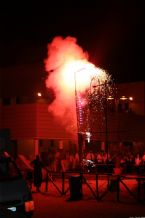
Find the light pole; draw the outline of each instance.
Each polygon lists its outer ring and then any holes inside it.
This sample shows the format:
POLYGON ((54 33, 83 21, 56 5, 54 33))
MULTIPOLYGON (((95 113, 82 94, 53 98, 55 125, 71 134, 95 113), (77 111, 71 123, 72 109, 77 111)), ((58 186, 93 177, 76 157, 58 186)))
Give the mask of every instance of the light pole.
POLYGON ((84 140, 83 133, 81 130, 81 122, 82 122, 80 118, 81 114, 81 108, 79 100, 79 93, 77 87, 77 82, 76 73, 81 71, 85 69, 86 68, 82 68, 76 71, 74 71, 74 76, 75 92, 75 101, 76 111, 77 127, 77 135, 78 145, 79 161, 80 171, 82 168, 83 153, 82 148, 83 150, 83 144, 84 140))
POLYGON ((105 96, 105 97, 104 101, 105 100, 104 104, 104 108, 105 122, 105 144, 107 155, 107 164, 108 162, 108 151, 109 153, 108 144, 108 110, 107 97, 108 97, 107 94, 107 82, 106 80, 104 84, 105 94, 104 92, 105 96))

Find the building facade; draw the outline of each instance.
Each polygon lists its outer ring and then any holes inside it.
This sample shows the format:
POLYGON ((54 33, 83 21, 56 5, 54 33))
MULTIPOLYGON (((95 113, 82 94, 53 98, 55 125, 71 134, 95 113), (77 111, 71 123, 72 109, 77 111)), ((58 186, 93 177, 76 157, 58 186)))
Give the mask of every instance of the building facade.
MULTIPOLYGON (((8 129, 10 131, 11 151, 13 155, 22 154, 31 160, 37 152, 45 155, 50 152, 55 152, 59 149, 63 149, 66 151, 73 151, 77 150, 77 146, 71 134, 66 131, 66 130, 57 118, 53 114, 48 111, 49 104, 47 99, 40 95, 33 102, 28 98, 23 99, 20 97, 18 102, 17 98, 9 98, 9 101, 5 101, 1 98, 0 109, 0 130, 8 129)), ((122 144, 127 145, 137 146, 143 150, 144 150, 145 140, 145 82, 135 82, 137 83, 118 84, 115 98, 107 98, 107 126, 104 125, 104 130, 99 132, 99 126, 94 124, 93 137, 91 138, 92 142, 88 145, 86 141, 87 146, 95 146, 96 149, 105 149, 104 142, 109 143, 109 149, 114 150, 122 144), (107 136, 105 135, 107 130, 107 136)))

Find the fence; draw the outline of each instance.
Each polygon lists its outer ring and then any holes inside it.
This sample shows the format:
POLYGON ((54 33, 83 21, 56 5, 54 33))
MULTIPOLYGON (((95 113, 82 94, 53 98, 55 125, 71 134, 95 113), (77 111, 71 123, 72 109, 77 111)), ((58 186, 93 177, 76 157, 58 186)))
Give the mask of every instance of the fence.
POLYGON ((47 171, 45 183, 45 191, 49 193, 48 184, 51 183, 59 194, 59 195, 63 196, 67 194, 70 190, 69 180, 74 176, 78 175, 81 179, 82 185, 82 195, 84 196, 85 185, 88 189, 91 196, 98 201, 102 200, 110 193, 114 193, 116 201, 119 202, 126 200, 129 196, 138 203, 145 203, 145 176, 133 175, 118 175, 110 173, 98 173, 76 172, 62 172, 58 173, 51 171, 47 171), (124 193, 129 194, 124 196, 123 192, 124 193), (58 185, 58 181, 59 179, 60 183, 58 185))

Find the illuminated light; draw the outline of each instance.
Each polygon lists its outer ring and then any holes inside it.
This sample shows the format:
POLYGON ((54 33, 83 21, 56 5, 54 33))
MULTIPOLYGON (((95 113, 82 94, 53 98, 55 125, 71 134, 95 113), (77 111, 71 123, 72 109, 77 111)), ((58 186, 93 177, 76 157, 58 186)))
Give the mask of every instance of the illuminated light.
POLYGON ((91 135, 91 133, 90 132, 86 132, 86 138, 89 144, 90 141, 91 135))
POLYGON ((38 97, 41 97, 42 95, 39 91, 37 94, 38 97))
POLYGON ((111 100, 115 99, 111 96, 110 96, 106 99, 111 100))
POLYGON ((70 61, 66 62, 61 73, 61 80, 63 87, 69 91, 69 92, 73 92, 74 88, 74 84, 69 82, 75 80, 76 89, 78 89, 78 86, 80 91, 83 91, 90 86, 90 80, 95 76, 97 76, 101 82, 101 83, 106 80, 106 72, 99 68, 94 65, 86 60, 68 60, 70 61))
POLYGON ((88 101, 92 101, 92 105, 97 112, 97 104, 101 105, 100 101, 104 102, 103 101, 105 94, 104 89, 102 85, 107 81, 107 88, 109 87, 108 82, 111 78, 106 71, 102 69, 97 67, 88 61, 88 53, 83 51, 83 50, 77 43, 77 39, 69 36, 65 38, 59 36, 54 38, 48 46, 48 56, 45 62, 45 68, 48 73, 48 77, 46 79, 46 84, 47 88, 54 90, 55 96, 55 100, 49 105, 48 110, 52 112, 57 118, 61 119, 62 123, 71 134, 75 137, 77 136, 76 132, 78 131, 82 132, 83 131, 85 132, 88 128, 90 118, 89 113, 87 109, 88 105, 88 101), (93 96, 92 94, 90 97, 90 92, 96 94, 101 93, 100 98, 98 98, 98 95, 93 96), (87 127, 84 126, 87 125, 87 127))
POLYGON ((124 96, 123 96, 119 99, 122 100, 126 100, 128 99, 124 96))
POLYGON ((16 207, 9 207, 8 209, 14 212, 16 211, 16 207))
POLYGON ((133 97, 129 97, 129 100, 132 101, 133 101, 133 97))
POLYGON ((34 209, 34 201, 26 201, 25 204, 25 211, 28 212, 35 210, 34 209))

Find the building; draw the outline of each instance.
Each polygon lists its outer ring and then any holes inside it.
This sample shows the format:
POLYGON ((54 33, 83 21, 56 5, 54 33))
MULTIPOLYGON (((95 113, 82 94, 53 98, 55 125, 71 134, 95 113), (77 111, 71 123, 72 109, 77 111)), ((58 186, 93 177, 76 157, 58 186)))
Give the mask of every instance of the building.
MULTIPOLYGON (((66 151, 71 150, 76 150, 77 148, 74 142, 71 134, 66 131, 66 130, 56 117, 48 111, 48 107, 50 102, 44 97, 40 95, 32 99, 24 97, 20 97, 18 102, 18 97, 12 98, 6 100, 1 98, 0 109, 0 130, 9 129, 10 133, 11 148, 11 152, 15 155, 22 154, 31 159, 36 153, 41 152, 44 156, 51 152, 56 152, 57 149, 63 149, 66 151)), ((102 147, 104 142, 106 139, 106 129, 107 131, 107 139, 109 143, 110 149, 116 149, 116 144, 120 145, 122 143, 127 146, 131 144, 138 147, 137 149, 145 150, 144 146, 145 144, 145 82, 134 82, 136 83, 117 84, 117 94, 115 99, 108 98, 107 103, 108 103, 107 110, 107 130, 105 126, 104 131, 100 133, 97 129, 96 133, 94 126, 95 138, 95 147, 98 143, 98 150, 102 147)))

